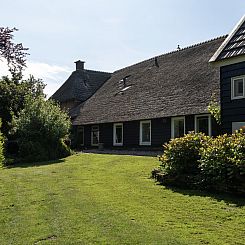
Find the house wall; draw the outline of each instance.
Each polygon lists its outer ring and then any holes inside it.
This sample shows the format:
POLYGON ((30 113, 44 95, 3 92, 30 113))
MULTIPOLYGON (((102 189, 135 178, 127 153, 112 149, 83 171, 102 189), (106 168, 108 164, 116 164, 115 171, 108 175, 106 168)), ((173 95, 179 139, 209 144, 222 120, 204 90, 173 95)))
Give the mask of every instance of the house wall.
POLYGON ((245 99, 241 99, 231 100, 231 78, 234 77, 238 76, 245 75, 245 62, 240 62, 240 63, 224 66, 220 68, 220 75, 221 97, 221 106, 222 128, 222 132, 225 133, 232 133, 232 122, 238 122, 245 121, 245 99))
POLYGON ((67 110, 68 111, 76 106, 80 103, 79 101, 71 100, 70 101, 62 102, 60 104, 61 109, 63 110, 67 110))
MULTIPOLYGON (((166 118, 151 119, 151 146, 139 146, 140 136, 140 121, 123 122, 123 146, 113 146, 113 123, 99 124, 99 139, 100 143, 103 143, 105 148, 118 148, 116 149, 125 148, 137 148, 152 149, 161 148, 163 144, 169 141, 171 137, 171 118, 170 117, 166 118)), ((84 148, 91 148, 91 129, 92 125, 84 125, 84 148)), ((195 129, 194 115, 189 115, 185 117, 186 134, 190 131, 194 131, 195 129)), ((216 136, 218 133, 218 127, 214 120, 212 120, 212 135, 216 136)))

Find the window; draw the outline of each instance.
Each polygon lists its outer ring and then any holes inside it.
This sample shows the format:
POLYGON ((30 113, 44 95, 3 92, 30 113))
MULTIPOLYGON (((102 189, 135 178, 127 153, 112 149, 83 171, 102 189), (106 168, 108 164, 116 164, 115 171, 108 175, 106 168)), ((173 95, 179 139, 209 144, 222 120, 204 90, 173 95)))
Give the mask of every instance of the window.
POLYGON ((99 126, 92 126, 91 133, 91 145, 94 146, 98 146, 99 142, 99 126))
POLYGON ((196 116, 195 117, 195 132, 201 132, 206 134, 207 135, 211 136, 211 116, 209 115, 198 115, 196 116))
POLYGON ((245 98, 245 76, 241 76, 241 77, 232 78, 231 83, 231 99, 238 99, 245 98))
POLYGON ((151 122, 150 120, 148 121, 141 121, 140 124, 140 145, 151 145, 151 122))
POLYGON ((121 123, 115 123, 113 129, 113 145, 116 146, 122 146, 123 144, 123 124, 121 123))
POLYGON ((242 130, 245 130, 245 122, 232 122, 232 130, 233 134, 236 130, 244 129, 242 130))
POLYGON ((184 136, 185 132, 185 117, 175 117, 177 118, 172 118, 171 121, 171 138, 178 138, 184 136))
POLYGON ((78 137, 78 141, 81 147, 82 146, 84 145, 84 127, 82 126, 78 126, 77 133, 78 137))

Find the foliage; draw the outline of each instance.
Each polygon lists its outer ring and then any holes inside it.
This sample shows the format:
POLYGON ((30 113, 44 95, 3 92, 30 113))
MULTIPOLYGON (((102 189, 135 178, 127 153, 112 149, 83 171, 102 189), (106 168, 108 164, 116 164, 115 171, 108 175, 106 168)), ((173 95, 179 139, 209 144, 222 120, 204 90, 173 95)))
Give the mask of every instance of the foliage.
POLYGON ((31 96, 35 98, 39 96, 45 96, 43 91, 45 87, 44 83, 40 79, 36 79, 31 75, 28 79, 19 81, 13 78, 11 79, 7 77, 3 77, 0 81, 0 114, 2 118, 3 125, 2 127, 2 131, 5 136, 9 138, 10 134, 12 117, 17 115, 24 107, 25 96, 31 96))
POLYGON ((210 102, 208 106, 208 110, 210 114, 214 117, 217 123, 217 124, 221 125, 221 109, 220 105, 217 100, 215 94, 213 94, 210 102))
POLYGON ((13 76, 14 77, 18 77, 18 79, 21 75, 22 69, 26 66, 26 62, 25 58, 27 54, 26 52, 29 48, 24 48, 22 44, 21 43, 15 44, 13 41, 13 33, 19 29, 13 28, 8 28, 0 27, 0 57, 6 59, 10 71, 13 76))
POLYGON ((4 159, 4 140, 3 136, 1 132, 1 123, 2 125, 1 120, 0 118, 0 167, 3 165, 5 157, 4 159))
POLYGON ((229 136, 227 134, 212 138, 203 134, 196 134, 192 133, 170 141, 170 143, 164 146, 164 153, 159 159, 161 162, 160 168, 152 170, 152 177, 156 178, 160 183, 178 186, 183 186, 192 188, 207 189, 230 192, 241 194, 245 194, 245 135, 243 130, 229 136))
POLYGON ((203 181, 205 181, 206 185, 210 185, 214 186, 218 185, 222 185, 227 188, 234 185, 240 186, 244 184, 243 188, 245 188, 245 135, 242 130, 240 130, 230 136, 226 134, 213 139, 205 149, 201 147, 201 154, 200 165, 203 181))
POLYGON ((41 161, 59 158, 64 157, 70 154, 69 148, 64 145, 64 141, 68 135, 71 124, 70 120, 66 113, 62 111, 58 105, 54 102, 50 100, 45 100, 45 98, 41 96, 34 98, 29 96, 25 102, 24 109, 20 113, 18 118, 16 117, 14 118, 13 123, 15 127, 19 141, 20 157, 26 161, 30 162, 33 161, 41 161))
POLYGON ((184 137, 172 139, 169 143, 164 145, 164 154, 158 159, 162 162, 161 167, 164 172, 168 174, 175 175, 189 173, 195 173, 199 171, 198 164, 198 160, 200 160, 200 153, 199 151, 200 147, 204 147, 210 141, 210 137, 205 135, 202 133, 192 133, 186 134, 184 137))

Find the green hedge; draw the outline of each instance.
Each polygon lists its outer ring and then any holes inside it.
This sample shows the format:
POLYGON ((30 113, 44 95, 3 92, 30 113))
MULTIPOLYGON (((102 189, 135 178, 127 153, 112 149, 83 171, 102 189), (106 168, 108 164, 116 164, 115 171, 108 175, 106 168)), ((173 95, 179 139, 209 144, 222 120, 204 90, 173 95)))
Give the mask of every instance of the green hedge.
POLYGON ((238 189, 244 188, 245 192, 245 135, 242 131, 238 131, 230 136, 226 134, 213 139, 205 149, 201 147, 200 152, 201 156, 200 163, 201 176, 203 180, 206 184, 206 186, 211 186, 217 189, 226 190, 238 189))
POLYGON ((164 153, 159 159, 162 163, 160 167, 165 173, 173 175, 186 174, 194 174, 200 172, 199 165, 199 161, 201 157, 200 152, 200 148, 205 147, 211 139, 210 137, 202 133, 196 133, 192 133, 186 134, 184 137, 172 139, 169 143, 164 145, 164 153))
POLYGON ((16 134, 18 138, 19 152, 19 156, 21 161, 26 162, 32 162, 52 160, 62 158, 67 156, 71 154, 70 148, 64 142, 69 136, 69 132, 71 124, 70 118, 65 112, 61 110, 60 106, 51 100, 46 100, 42 97, 32 98, 27 96, 25 103, 25 107, 20 113, 18 118, 14 117, 13 124, 16 130, 16 134))
POLYGON ((245 133, 241 131, 229 136, 227 134, 214 138, 198 133, 199 134, 191 133, 184 136, 184 137, 171 140, 168 144, 164 145, 164 151, 163 155, 159 157, 161 163, 159 168, 152 171, 152 174, 156 179, 164 184, 201 189, 211 189, 221 191, 230 192, 245 193, 245 133))
MULTIPOLYGON (((0 130, 0 166, 2 166, 4 162, 5 158, 4 157, 4 138, 0 130)), ((0 128, 1 130, 1 126, 2 122, 1 124, 1 118, 0 121, 0 128)))

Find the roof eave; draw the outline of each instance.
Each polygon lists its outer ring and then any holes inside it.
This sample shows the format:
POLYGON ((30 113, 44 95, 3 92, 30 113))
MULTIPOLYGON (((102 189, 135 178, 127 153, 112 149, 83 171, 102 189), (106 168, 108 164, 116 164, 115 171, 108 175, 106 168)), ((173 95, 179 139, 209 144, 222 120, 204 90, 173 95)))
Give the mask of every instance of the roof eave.
POLYGON ((241 27, 245 20, 245 14, 236 25, 225 40, 224 41, 215 53, 211 58, 209 61, 209 62, 213 62, 217 61, 217 59, 226 46, 238 30, 241 27))

